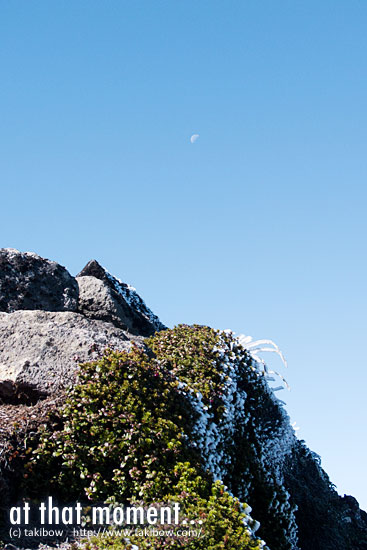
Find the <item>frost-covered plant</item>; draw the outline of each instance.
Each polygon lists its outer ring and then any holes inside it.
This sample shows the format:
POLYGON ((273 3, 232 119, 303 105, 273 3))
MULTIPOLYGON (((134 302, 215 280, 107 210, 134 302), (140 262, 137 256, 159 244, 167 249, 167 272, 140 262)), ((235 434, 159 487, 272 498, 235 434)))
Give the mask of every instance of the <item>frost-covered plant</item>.
MULTIPOLYGON (((260 524, 259 534, 274 548, 285 550, 294 548, 294 522, 293 511, 277 467, 283 450, 269 446, 269 440, 276 442, 284 436, 284 415, 265 380, 254 366, 254 359, 232 334, 201 326, 180 325, 174 329, 162 331, 146 341, 150 351, 134 348, 129 352, 107 352, 102 359, 81 365, 79 383, 71 390, 54 431, 44 428, 40 443, 28 465, 28 494, 40 496, 40 487, 67 500, 85 497, 93 501, 123 502, 179 500, 185 513, 194 519, 202 513, 207 537, 203 543, 187 541, 186 549, 260 548, 264 545, 253 533, 258 526, 249 515, 249 506, 240 503, 249 501, 260 524)), ((157 540, 142 548, 159 548, 157 540)))
POLYGON ((149 344, 159 359, 181 382, 181 389, 189 398, 194 409, 201 412, 194 427, 195 444, 215 477, 219 477, 228 486, 230 491, 241 499, 251 503, 255 515, 261 522, 261 534, 268 543, 278 549, 295 548, 296 528, 293 508, 289 503, 289 495, 283 485, 281 474, 281 463, 293 443, 294 434, 289 425, 289 420, 267 383, 265 376, 260 376, 258 366, 248 350, 243 347, 231 331, 217 331, 208 327, 179 325, 172 331, 162 331, 150 340, 149 344))
MULTIPOLYGON (((278 372, 268 368, 265 361, 259 354, 265 352, 269 352, 277 354, 280 358, 284 366, 288 366, 287 362, 283 354, 277 345, 271 339, 263 339, 255 340, 250 336, 241 334, 236 337, 240 345, 249 352, 257 368, 261 374, 265 375, 268 381, 274 380, 269 376, 273 374, 279 377, 286 388, 290 389, 289 385, 284 377, 278 372)), ((273 391, 283 388, 283 385, 279 388, 273 388, 273 391)), ((230 330, 225 332, 231 332, 230 330)))

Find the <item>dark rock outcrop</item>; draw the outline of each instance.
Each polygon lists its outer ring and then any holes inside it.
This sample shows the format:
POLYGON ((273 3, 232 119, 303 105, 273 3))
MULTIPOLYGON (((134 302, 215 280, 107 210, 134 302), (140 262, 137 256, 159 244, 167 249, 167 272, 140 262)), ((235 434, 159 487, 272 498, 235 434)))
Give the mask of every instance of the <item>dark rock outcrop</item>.
POLYGON ((166 328, 147 306, 133 288, 110 275, 97 261, 91 260, 78 275, 76 279, 79 285, 79 311, 86 317, 110 322, 132 334, 148 336, 159 330, 166 328))
POLYGON ((70 311, 76 311, 78 306, 78 286, 75 280, 64 267, 55 262, 43 258, 33 253, 28 252, 22 253, 14 249, 0 249, 0 311, 11 312, 18 310, 70 311))
POLYGON ((290 495, 290 502, 297 506, 296 517, 298 532, 298 545, 301 550, 334 550, 338 549, 353 550, 367 550, 367 514, 359 508, 359 504, 354 497, 346 496, 339 496, 325 471, 322 469, 320 458, 307 447, 303 441, 296 440, 291 453, 287 456, 283 468, 285 485, 290 495))

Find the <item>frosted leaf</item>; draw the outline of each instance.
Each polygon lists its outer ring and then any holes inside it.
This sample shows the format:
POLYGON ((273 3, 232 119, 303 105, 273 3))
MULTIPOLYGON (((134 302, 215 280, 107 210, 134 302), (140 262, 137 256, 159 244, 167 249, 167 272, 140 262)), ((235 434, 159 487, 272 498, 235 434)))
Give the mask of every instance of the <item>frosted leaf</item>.
POLYGON ((275 342, 269 339, 265 339, 253 340, 253 337, 240 334, 237 338, 238 343, 247 351, 255 362, 257 368, 263 375, 274 374, 281 379, 287 389, 290 389, 290 386, 282 375, 276 371, 269 370, 263 358, 258 354, 268 352, 276 353, 280 358, 284 366, 287 367, 287 362, 283 354, 275 342))

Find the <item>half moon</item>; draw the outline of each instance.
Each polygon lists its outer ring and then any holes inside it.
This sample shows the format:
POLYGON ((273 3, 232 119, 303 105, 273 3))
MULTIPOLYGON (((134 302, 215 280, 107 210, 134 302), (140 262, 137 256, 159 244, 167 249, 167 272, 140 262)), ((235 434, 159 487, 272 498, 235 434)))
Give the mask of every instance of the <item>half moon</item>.
POLYGON ((199 134, 193 134, 190 138, 190 142, 193 144, 199 137, 199 134))

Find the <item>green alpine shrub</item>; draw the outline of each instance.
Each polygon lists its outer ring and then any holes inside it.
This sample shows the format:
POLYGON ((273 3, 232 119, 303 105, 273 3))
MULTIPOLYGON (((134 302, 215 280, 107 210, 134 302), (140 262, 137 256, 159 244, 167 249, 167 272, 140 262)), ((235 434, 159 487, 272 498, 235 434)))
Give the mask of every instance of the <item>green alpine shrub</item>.
POLYGON ((249 509, 238 500, 250 502, 255 516, 262 523, 259 533, 275 550, 287 550, 292 548, 295 527, 293 510, 288 501, 288 494, 267 467, 264 443, 268 431, 281 429, 282 416, 267 392, 265 382, 253 366, 251 358, 231 334, 200 326, 180 325, 174 329, 162 331, 147 340, 147 350, 135 347, 129 352, 107 351, 100 360, 81 365, 78 383, 70 391, 53 429, 44 426, 40 442, 27 466, 25 483, 27 496, 35 498, 42 494, 52 494, 64 501, 78 500, 82 501, 131 504, 175 501, 180 503, 182 516, 189 521, 201 521, 201 537, 131 537, 130 542, 116 536, 96 539, 87 543, 85 549, 123 549, 134 543, 139 549, 182 548, 199 550, 240 549, 261 549, 265 544, 253 534, 258 526, 248 513, 249 509))

